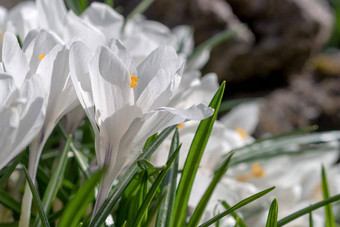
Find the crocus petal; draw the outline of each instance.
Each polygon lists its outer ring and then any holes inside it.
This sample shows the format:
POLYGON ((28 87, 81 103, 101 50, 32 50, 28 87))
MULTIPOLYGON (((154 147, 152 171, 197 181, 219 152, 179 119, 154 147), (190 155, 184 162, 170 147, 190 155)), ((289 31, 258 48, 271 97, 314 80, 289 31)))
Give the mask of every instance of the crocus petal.
POLYGON ((14 78, 8 74, 4 73, 0 73, 0 105, 1 107, 5 105, 6 101, 8 98, 8 97, 13 91, 16 87, 14 83, 14 78))
POLYGON ((46 28, 50 28, 50 29, 55 31, 59 34, 62 34, 64 29, 65 18, 67 13, 67 10, 63 0, 36 0, 37 10, 38 8, 39 13, 39 17, 41 17, 40 21, 45 29, 46 28))
POLYGON ((238 127, 240 127, 244 130, 249 134, 251 134, 255 129, 256 128, 259 116, 259 110, 258 103, 256 102, 250 102, 252 103, 247 103, 241 104, 238 106, 234 108, 227 114, 223 117, 222 116, 221 121, 225 124, 227 128, 234 129, 238 127))
POLYGON ((133 104, 133 99, 132 94, 133 91, 130 87, 131 80, 129 72, 125 65, 109 48, 103 46, 98 48, 94 57, 90 64, 90 70, 92 86, 93 96, 94 101, 96 104, 96 117, 99 123, 104 121, 105 117, 113 115, 115 112, 123 107, 127 104, 133 104), (116 99, 113 101, 112 99, 116 99))
POLYGON ((117 38, 119 37, 120 30, 123 22, 123 16, 118 13, 113 9, 109 6, 107 4, 94 2, 83 12, 81 16, 84 20, 88 22, 97 28, 105 35, 106 39, 117 38))
MULTIPOLYGON (((138 85, 135 89, 135 97, 136 101, 153 78, 159 73, 160 69, 163 69, 167 71, 168 75, 173 76, 177 75, 175 74, 180 70, 184 63, 183 59, 177 56, 176 52, 173 48, 169 46, 165 46, 157 49, 150 54, 137 68, 138 76, 139 78, 138 85)), ((178 88, 175 87, 171 89, 178 88)))
POLYGON ((13 75, 14 80, 17 87, 21 87, 22 84, 26 76, 29 72, 30 71, 28 63, 25 55, 22 51, 20 47, 16 37, 12 34, 6 32, 4 38, 4 43, 3 47, 2 58, 4 66, 4 70, 8 73, 12 75, 13 75))

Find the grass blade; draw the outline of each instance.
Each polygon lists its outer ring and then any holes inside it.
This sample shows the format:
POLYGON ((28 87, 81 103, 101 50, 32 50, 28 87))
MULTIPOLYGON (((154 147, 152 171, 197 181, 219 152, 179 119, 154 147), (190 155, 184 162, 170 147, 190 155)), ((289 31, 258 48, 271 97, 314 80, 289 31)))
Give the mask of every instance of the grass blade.
MULTIPOLYGON (((165 192, 165 198, 159 210, 156 221, 156 227, 168 227, 170 226, 173 208, 176 194, 177 181, 178 167, 178 160, 179 162, 178 156, 177 156, 172 166, 164 179, 161 194, 165 192)), ((168 160, 174 152, 175 148, 179 146, 179 135, 178 130, 177 128, 172 139, 168 160)))
POLYGON ((258 193, 251 196, 241 201, 229 209, 217 215, 211 219, 207 221, 198 227, 207 227, 212 224, 216 222, 225 216, 238 209, 248 204, 261 197, 265 195, 274 189, 275 189, 275 187, 271 187, 258 193))
POLYGON ((43 226, 45 227, 49 227, 50 226, 47 218, 42 205, 41 201, 33 183, 30 177, 26 168, 24 166, 23 169, 27 180, 27 182, 29 186, 33 196, 33 200, 36 205, 38 208, 39 215, 43 226))
POLYGON ((78 226, 79 222, 81 218, 85 213, 88 206, 94 199, 94 192, 95 188, 100 181, 104 173, 104 169, 92 175, 91 178, 86 181, 80 189, 75 195, 73 199, 68 203, 62 216, 60 220, 59 226, 63 226, 74 227, 78 226))
POLYGON ((142 159, 148 159, 152 154, 160 145, 166 138, 177 126, 172 126, 163 130, 156 138, 152 140, 147 148, 143 150, 143 151, 136 161, 132 163, 130 167, 123 175, 120 179, 118 183, 114 188, 109 194, 108 198, 106 199, 101 207, 92 221, 89 226, 94 227, 99 227, 106 219, 118 201, 121 197, 125 189, 129 184, 132 179, 139 169, 137 164, 137 160, 142 159))
MULTIPOLYGON (((336 225, 334 217, 332 211, 332 204, 328 204, 324 206, 325 210, 325 214, 326 220, 325 226, 328 227, 335 227, 336 225)), ((322 185, 323 199, 327 199, 330 197, 329 192, 329 190, 327 181, 326 172, 324 168, 324 166, 322 166, 322 185)))
POLYGON ((223 82, 221 86, 214 96, 209 106, 215 109, 214 114, 210 117, 204 120, 200 123, 196 132, 190 148, 188 154, 187 158, 184 165, 182 174, 179 185, 177 191, 172 219, 171 226, 182 226, 185 220, 186 215, 187 211, 187 206, 192 187, 199 165, 201 159, 205 148, 207 143, 210 136, 213 125, 218 113, 219 108, 223 95, 225 87, 225 82, 223 82))
POLYGON ((266 225, 266 227, 275 227, 277 226, 278 210, 278 204, 276 199, 274 199, 270 207, 267 220, 266 225))
POLYGON ((313 227, 313 221, 312 212, 310 212, 309 215, 309 226, 312 227, 313 227))
POLYGON ((2 188, 6 183, 8 179, 15 169, 17 165, 18 165, 22 158, 25 154, 25 152, 22 152, 22 153, 15 158, 15 159, 7 168, 3 169, 3 174, 1 174, 0 183, 0 188, 2 188))
POLYGON ((146 213, 151 202, 156 193, 164 178, 171 166, 175 159, 178 155, 181 145, 180 145, 173 154, 167 162, 166 165, 166 167, 164 168, 156 179, 145 198, 142 205, 139 210, 133 226, 139 226, 141 223, 145 214, 146 213))
POLYGON ((338 195, 333 196, 314 204, 300 210, 295 212, 292 214, 278 221, 278 222, 277 226, 279 227, 284 225, 300 217, 326 205, 340 200, 340 194, 336 194, 338 195))
POLYGON ((0 190, 0 204, 1 204, 14 212, 18 214, 20 214, 21 208, 21 204, 17 201, 10 195, 6 192, 1 189, 0 190))
POLYGON ((231 153, 228 158, 224 161, 221 167, 217 170, 213 179, 209 186, 202 197, 188 223, 188 227, 193 227, 198 226, 198 225, 206 207, 211 196, 218 183, 223 176, 227 170, 231 159, 233 155, 233 153, 231 153))
MULTIPOLYGON (((236 221, 237 225, 234 226, 243 227, 247 227, 243 219, 238 216, 236 212, 235 213, 234 211, 230 213, 231 217, 232 215, 236 221)), ((231 208, 225 201, 222 201, 222 204, 227 210, 231 208)))

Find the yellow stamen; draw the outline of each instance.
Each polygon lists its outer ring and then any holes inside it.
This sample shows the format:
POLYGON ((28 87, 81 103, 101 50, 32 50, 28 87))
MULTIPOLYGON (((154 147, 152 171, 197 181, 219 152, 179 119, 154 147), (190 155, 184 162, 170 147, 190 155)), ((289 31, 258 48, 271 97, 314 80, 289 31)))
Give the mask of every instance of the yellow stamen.
POLYGON ((179 129, 183 128, 185 126, 182 124, 178 124, 177 127, 179 129))
POLYGON ((256 163, 255 162, 252 166, 251 172, 247 175, 243 176, 239 176, 237 179, 237 180, 242 182, 255 178, 261 178, 265 176, 265 172, 263 168, 262 168, 260 164, 256 163))
POLYGON ((239 134, 242 139, 244 139, 248 137, 248 133, 241 127, 237 126, 235 129, 238 134, 239 134))
POLYGON ((130 87, 133 88, 138 85, 138 82, 136 81, 140 80, 135 76, 130 73, 131 82, 130 87))
POLYGON ((44 59, 43 58, 46 56, 43 54, 39 56, 40 61, 44 59))

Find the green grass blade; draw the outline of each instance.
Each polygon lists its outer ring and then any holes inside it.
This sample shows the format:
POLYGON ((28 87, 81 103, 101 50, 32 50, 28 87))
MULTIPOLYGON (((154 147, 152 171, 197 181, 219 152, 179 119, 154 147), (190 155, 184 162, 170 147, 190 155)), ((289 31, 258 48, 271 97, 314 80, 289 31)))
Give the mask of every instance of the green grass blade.
POLYGON ((224 161, 220 168, 216 171, 215 175, 212 181, 202 197, 195 210, 189 221, 187 226, 189 227, 193 227, 198 226, 198 225, 206 207, 211 196, 218 183, 223 176, 227 170, 231 159, 233 154, 234 153, 231 153, 228 158, 224 161))
POLYGON ((114 6, 114 1, 112 0, 104 0, 104 3, 108 5, 113 8, 114 6))
POLYGON ((236 210, 252 202, 265 195, 274 189, 275 189, 275 187, 271 187, 258 193, 251 196, 241 201, 229 209, 217 215, 211 219, 207 221, 198 227, 207 227, 216 222, 227 215, 236 210))
POLYGON ((212 128, 218 113, 220 104, 224 93, 225 85, 224 81, 221 86, 214 96, 209 106, 215 110, 214 114, 210 117, 206 119, 201 121, 196 132, 190 148, 188 154, 187 158, 184 165, 182 174, 179 185, 177 191, 172 219, 171 226, 182 226, 184 223, 187 211, 187 206, 192 187, 199 165, 201 159, 205 148, 211 133, 212 128))
POLYGON ((141 223, 145 214, 146 213, 151 202, 154 197, 164 178, 171 166, 175 159, 178 155, 181 145, 180 145, 173 154, 167 162, 165 167, 158 176, 150 189, 150 190, 146 196, 145 200, 144 200, 142 205, 139 210, 133 226, 139 226, 141 223))
MULTIPOLYGON (((328 227, 335 227, 336 225, 332 210, 332 204, 328 204, 324 207, 325 209, 325 213, 326 221, 325 226, 328 227)), ((328 185, 326 174, 326 172, 324 168, 324 166, 322 166, 322 185, 323 199, 327 199, 330 197, 328 185)))
POLYGON ((23 151, 21 154, 17 156, 14 160, 8 167, 3 169, 0 180, 0 188, 2 188, 6 183, 8 179, 15 169, 17 165, 18 165, 22 158, 25 154, 23 151))
POLYGON ((100 181, 104 173, 104 169, 92 175, 90 179, 87 180, 77 192, 73 198, 67 205, 60 220, 59 226, 63 226, 74 227, 78 226, 79 223, 82 217, 85 213, 88 206, 94 199, 94 192, 95 188, 100 181))
POLYGON ((75 0, 65 0, 66 5, 68 9, 72 10, 75 14, 80 15, 82 11, 80 5, 78 4, 80 3, 75 0))
POLYGON ((340 200, 340 194, 336 194, 338 195, 333 196, 314 204, 300 210, 295 212, 292 214, 278 221, 278 222, 277 226, 279 227, 284 225, 300 217, 326 205, 340 200))
MULTIPOLYGON (((173 208, 176 194, 178 167, 178 165, 179 158, 177 156, 174 162, 174 163, 167 174, 163 182, 161 194, 165 192, 165 198, 159 210, 156 221, 156 227, 168 227, 170 226, 173 208)), ((178 148, 179 144, 179 135, 177 127, 176 130, 173 136, 170 148, 169 155, 168 160, 174 152, 177 146, 178 148)))
POLYGON ((35 203, 38 208, 39 215, 43 226, 45 227, 49 227, 50 226, 47 218, 42 205, 41 201, 33 183, 30 177, 26 168, 24 166, 23 168, 27 181, 28 184, 32 193, 34 203, 35 203))
POLYGON ((255 101, 258 99, 256 98, 238 98, 240 99, 235 99, 224 101, 221 102, 221 107, 220 105, 219 113, 222 113, 230 111, 231 109, 240 104, 247 102, 255 101))
POLYGON ((154 1, 155 0, 142 0, 134 9, 126 18, 121 29, 122 34, 123 33, 126 25, 128 21, 135 17, 137 14, 141 14, 145 12, 150 6, 154 1))
POLYGON ((188 63, 191 59, 192 60, 198 56, 204 51, 208 49, 209 50, 213 49, 216 46, 228 40, 237 34, 237 32, 233 30, 228 29, 228 30, 223 31, 213 36, 195 48, 193 52, 188 58, 188 63))
POLYGON ((309 226, 312 227, 313 227, 313 221, 312 212, 310 212, 309 215, 309 226))
POLYGON ((10 195, 6 192, 1 189, 0 190, 0 204, 1 204, 11 210, 15 213, 20 214, 21 208, 21 204, 17 201, 10 195))
MULTIPOLYGON (((242 227, 247 227, 243 219, 238 216, 236 212, 234 212, 234 211, 230 213, 231 217, 232 215, 236 221, 237 225, 235 226, 242 227)), ((229 210, 231 208, 228 203, 227 203, 224 201, 222 201, 222 205, 226 208, 225 209, 229 210)))
POLYGON ((267 227, 275 227, 277 226, 278 210, 278 204, 276 199, 274 199, 270 207, 267 219, 266 226, 267 227))
POLYGON ((136 161, 132 163, 130 167, 123 175, 118 182, 114 189, 110 192, 108 197, 103 204, 92 221, 89 226, 94 227, 100 227, 112 210, 118 201, 121 197, 125 189, 129 184, 132 179, 139 169, 137 163, 138 159, 148 159, 152 154, 176 127, 177 126, 172 126, 163 130, 155 139, 151 141, 148 147, 144 149, 140 156, 138 157, 136 161))
MULTIPOLYGON (((55 169, 49 182, 46 190, 43 197, 42 202, 42 203, 45 213, 49 213, 49 211, 60 187, 64 178, 65 168, 66 170, 66 165, 68 160, 68 156, 67 156, 72 138, 72 137, 73 136, 69 135, 64 148, 61 154, 55 169)), ((34 223, 39 225, 39 220, 37 217, 34 223)))

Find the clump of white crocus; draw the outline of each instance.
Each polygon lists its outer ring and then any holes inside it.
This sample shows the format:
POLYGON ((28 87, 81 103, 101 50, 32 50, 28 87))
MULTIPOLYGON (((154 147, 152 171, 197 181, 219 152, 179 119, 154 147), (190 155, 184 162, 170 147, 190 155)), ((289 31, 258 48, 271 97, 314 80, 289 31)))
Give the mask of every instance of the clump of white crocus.
POLYGON ((102 167, 107 166, 107 172, 101 184, 96 204, 95 212, 107 196, 113 182, 123 167, 135 157, 149 136, 169 126, 181 123, 188 120, 200 120, 212 115, 213 110, 202 104, 185 109, 178 109, 167 107, 181 80, 181 70, 184 63, 182 59, 178 57, 174 49, 170 47, 163 47, 156 50, 152 53, 136 68, 127 51, 120 41, 114 40, 107 46, 100 46, 94 55, 84 43, 76 42, 72 45, 70 53, 70 67, 73 83, 80 101, 92 124, 96 137, 96 150, 98 163, 102 167))
MULTIPOLYGON (((78 105, 77 97, 75 93, 69 76, 68 57, 68 49, 64 45, 60 44, 60 40, 54 35, 46 31, 33 31, 27 36, 21 49, 15 36, 8 33, 5 34, 2 57, 3 61, 3 66, 6 71, 15 70, 25 75, 29 73, 40 75, 49 93, 45 99, 46 105, 46 115, 41 130, 32 142, 30 146, 29 161, 28 170, 31 178, 35 179, 36 172, 41 153, 45 143, 57 123, 63 115, 78 105)), ((22 223, 28 225, 29 221, 31 202, 32 196, 29 187, 26 187, 22 208, 22 223)))

